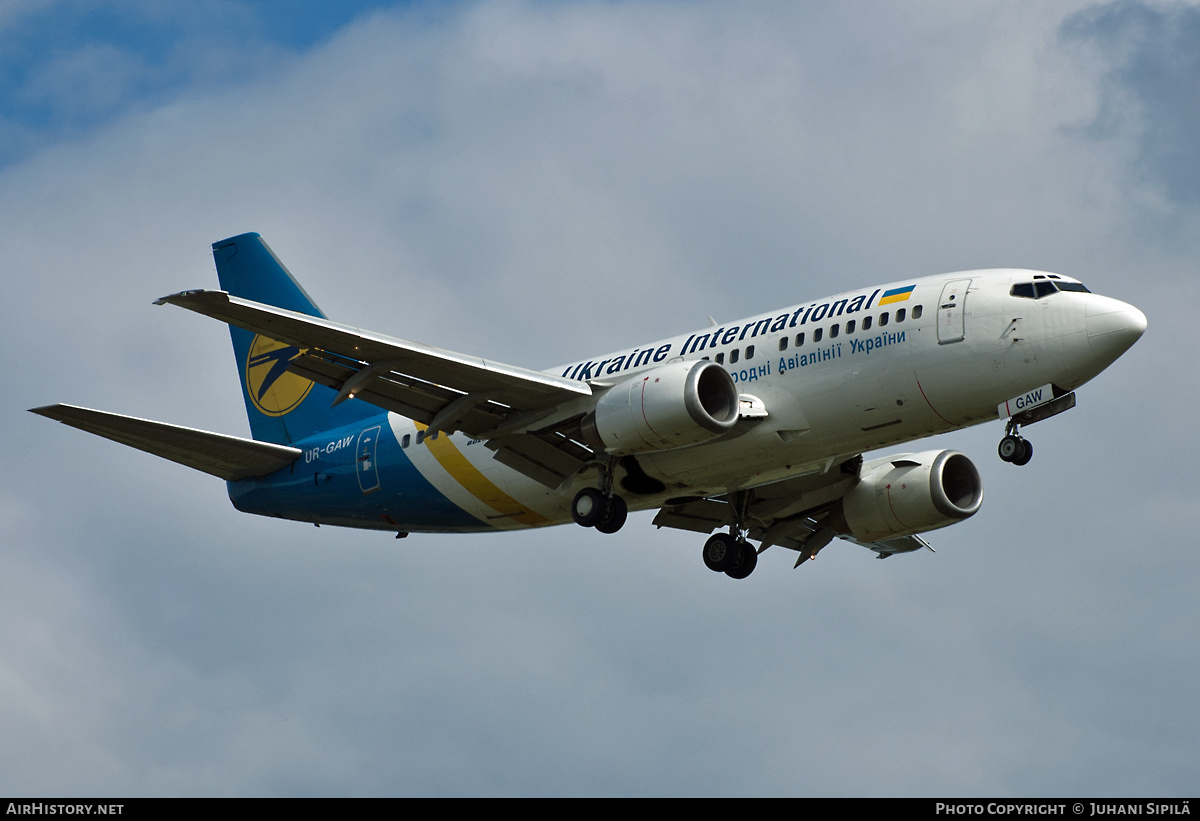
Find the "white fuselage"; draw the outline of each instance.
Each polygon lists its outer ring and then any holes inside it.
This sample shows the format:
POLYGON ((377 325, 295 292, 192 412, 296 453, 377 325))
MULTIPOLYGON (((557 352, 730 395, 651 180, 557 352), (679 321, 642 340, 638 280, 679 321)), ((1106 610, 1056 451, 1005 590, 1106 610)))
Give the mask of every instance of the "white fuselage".
MULTIPOLYGON (((627 496, 630 509, 658 508, 672 498, 720 494, 810 473, 820 473, 850 456, 997 418, 997 404, 1046 383, 1070 392, 1097 375, 1130 346, 1145 328, 1145 317, 1135 307, 1082 289, 1073 279, 1024 270, 1000 269, 945 274, 856 291, 555 368, 554 374, 587 381, 599 392, 672 361, 711 359, 729 370, 741 395, 744 415, 733 431, 698 445, 637 454, 639 468, 666 487, 660 492, 627 496), (1036 280, 1079 290, 1056 290, 1038 297, 1013 295, 1014 286, 1036 280)), ((569 522, 572 495, 596 477, 588 470, 554 490, 498 463, 484 444, 461 435, 441 436, 439 441, 404 451, 423 476, 446 497, 490 527, 506 528, 569 522)), ((394 413, 388 417, 398 442, 415 441, 420 426, 394 413)), ((555 418, 569 418, 593 399, 560 408, 555 418)))

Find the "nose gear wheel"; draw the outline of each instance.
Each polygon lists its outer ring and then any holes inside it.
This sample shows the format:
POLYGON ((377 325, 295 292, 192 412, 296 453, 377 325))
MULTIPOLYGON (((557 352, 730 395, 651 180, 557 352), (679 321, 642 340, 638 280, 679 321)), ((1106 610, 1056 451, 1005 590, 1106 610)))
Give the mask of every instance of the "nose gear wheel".
POLYGON ((1017 425, 1011 420, 1006 427, 1006 434, 1001 440, 998 447, 999 458, 1003 461, 1020 466, 1028 464, 1033 455, 1033 445, 1018 434, 1017 425))

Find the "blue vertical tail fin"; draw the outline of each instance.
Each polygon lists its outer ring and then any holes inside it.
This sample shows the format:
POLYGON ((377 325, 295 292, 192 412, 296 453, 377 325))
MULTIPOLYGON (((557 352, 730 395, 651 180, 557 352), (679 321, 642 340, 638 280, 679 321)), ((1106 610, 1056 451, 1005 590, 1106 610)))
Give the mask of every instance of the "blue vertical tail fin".
MULTIPOLYGON (((288 363, 301 353, 299 349, 231 325, 230 331, 252 435, 256 440, 289 445, 315 434, 341 427, 380 413, 380 409, 359 400, 350 400, 331 408, 337 392, 288 371, 288 363)), ((232 295, 324 319, 324 314, 257 233, 247 233, 214 243, 212 247, 221 288, 232 295)))

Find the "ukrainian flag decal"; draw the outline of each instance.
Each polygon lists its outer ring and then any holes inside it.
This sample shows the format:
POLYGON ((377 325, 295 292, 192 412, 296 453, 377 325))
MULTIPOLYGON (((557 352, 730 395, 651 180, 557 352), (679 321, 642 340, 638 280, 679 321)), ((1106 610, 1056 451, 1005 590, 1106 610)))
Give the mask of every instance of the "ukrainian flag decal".
POLYGON ((250 347, 245 371, 247 392, 256 408, 264 414, 270 416, 282 416, 294 410, 308 394, 314 382, 287 371, 288 363, 302 353, 300 349, 256 334, 250 347))
POLYGON ((916 285, 912 285, 905 287, 893 289, 885 291, 878 304, 883 305, 907 301, 914 289, 916 285))

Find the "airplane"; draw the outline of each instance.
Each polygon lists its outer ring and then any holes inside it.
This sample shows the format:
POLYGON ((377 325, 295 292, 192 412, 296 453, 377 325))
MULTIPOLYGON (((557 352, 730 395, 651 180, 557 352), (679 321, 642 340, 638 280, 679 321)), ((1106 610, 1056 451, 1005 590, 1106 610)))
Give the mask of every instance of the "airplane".
POLYGON ((631 511, 656 510, 653 525, 709 534, 701 553, 707 568, 739 580, 751 575, 763 550, 776 546, 797 552, 796 568, 838 538, 869 548, 880 558, 930 547, 921 534, 962 521, 979 511, 984 495, 978 469, 964 454, 949 449, 906 452, 866 459, 863 453, 998 419, 1006 423, 998 457, 1017 466, 1029 463, 1034 449, 1020 430, 1076 406, 1075 390, 1104 370, 1138 340, 1148 326, 1145 314, 1129 304, 1093 292, 1068 275, 1017 269, 976 270, 903 280, 839 294, 707 328, 539 372, 330 322, 258 233, 247 233, 212 244, 221 290, 186 290, 157 300, 228 323, 253 440, 58 403, 31 411, 225 479, 232 504, 243 512, 305 522, 408 533, 499 531, 570 523, 614 534, 631 511))

